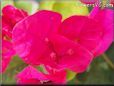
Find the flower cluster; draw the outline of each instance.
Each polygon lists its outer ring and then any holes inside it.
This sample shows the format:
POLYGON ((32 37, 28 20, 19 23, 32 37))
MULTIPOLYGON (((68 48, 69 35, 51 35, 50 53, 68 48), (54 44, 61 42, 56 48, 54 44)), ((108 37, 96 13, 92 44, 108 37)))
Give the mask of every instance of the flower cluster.
POLYGON ((94 58, 102 54, 108 49, 112 42, 113 38, 113 21, 112 17, 113 15, 113 11, 107 8, 101 9, 99 7, 95 7, 88 16, 75 15, 68 18, 64 19, 64 21, 62 20, 62 16, 60 13, 47 10, 43 10, 39 11, 32 15, 28 15, 25 11, 18 9, 10 5, 7 6, 2 9, 2 30, 3 34, 2 39, 3 44, 2 49, 2 72, 4 72, 8 65, 11 59, 15 54, 19 55, 19 56, 28 66, 24 69, 16 76, 17 80, 17 83, 22 84, 31 84, 52 83, 63 83, 63 84, 67 82, 66 77, 67 72, 65 71, 68 69, 78 73, 84 72, 88 67, 94 58), (36 69, 36 67, 40 65, 44 65, 43 66, 46 72, 41 72, 36 69))
POLYGON ((5 7, 4 8, 2 11, 3 15, 2 16, 2 45, 3 43, 2 48, 2 71, 6 71, 5 70, 11 59, 15 53, 15 50, 13 49, 12 38, 12 32, 13 28, 17 22, 18 22, 28 15, 25 11, 21 10, 20 10, 9 5, 5 7))

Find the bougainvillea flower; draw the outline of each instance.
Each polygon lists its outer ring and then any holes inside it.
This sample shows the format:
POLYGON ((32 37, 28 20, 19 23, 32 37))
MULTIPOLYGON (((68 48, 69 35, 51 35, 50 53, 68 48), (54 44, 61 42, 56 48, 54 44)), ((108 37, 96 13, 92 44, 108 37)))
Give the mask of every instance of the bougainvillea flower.
POLYGON ((5 71, 5 70, 9 63, 11 59, 14 54, 14 51, 13 46, 11 41, 12 39, 12 32, 14 25, 25 17, 27 16, 26 12, 25 12, 21 10, 17 9, 14 7, 10 5, 9 5, 5 7, 4 7, 2 11, 3 12, 2 15, 2 52, 3 50, 2 55, 2 69, 3 67, 2 72, 5 71))
POLYGON ((21 20, 27 16, 27 13, 24 11, 16 8, 10 5, 8 5, 4 7, 2 11, 3 15, 5 18, 5 19, 9 20, 8 19, 10 20, 10 24, 14 25, 21 20))
POLYGON ((41 80, 43 82, 44 81, 48 81, 48 77, 47 79, 46 76, 42 73, 38 71, 38 70, 33 67, 29 65, 29 66, 24 69, 16 76, 17 80, 17 83, 20 84, 41 84, 41 80))
POLYGON ((88 17, 95 19, 97 21, 98 21, 99 24, 103 26, 103 29, 102 40, 101 40, 99 45, 98 45, 94 51, 94 54, 97 56, 101 54, 107 50, 111 44, 113 39, 113 29, 114 25, 113 18, 113 13, 114 11, 110 9, 106 9, 106 8, 101 10, 99 7, 95 7, 90 14, 90 16, 88 17))
POLYGON ((81 72, 85 70, 91 61, 93 57, 93 56, 87 49, 83 47, 79 44, 59 34, 58 35, 58 30, 61 23, 61 15, 58 13, 50 11, 42 10, 44 11, 40 11, 35 14, 28 17, 24 20, 20 22, 14 27, 13 34, 13 41, 15 49, 18 55, 26 62, 30 64, 36 65, 43 64, 48 65, 54 68, 63 69, 72 67, 72 65, 76 66, 77 72, 81 72))
POLYGON ((105 9, 101 10, 96 7, 95 7, 91 13, 89 17, 79 16, 74 16, 69 18, 64 21, 63 22, 59 30, 60 33, 69 38, 75 41, 76 41, 80 44, 85 47, 95 55, 93 56, 97 56, 103 53, 104 52, 105 52, 112 42, 113 32, 113 18, 112 20, 113 15, 113 11, 108 9, 105 9), (76 20, 80 20, 80 22, 78 21, 76 20), (107 26, 108 25, 110 26, 107 26))
POLYGON ((22 10, 20 10, 10 5, 8 5, 2 9, 2 27, 3 35, 7 35, 10 39, 11 38, 12 32, 12 30, 15 24, 27 16, 27 13, 22 10))
POLYGON ((97 46, 98 45, 100 40, 101 40, 102 35, 102 31, 103 29, 99 24, 98 22, 94 21, 94 20, 89 18, 85 16, 73 16, 69 18, 64 21, 63 22, 61 25, 60 29, 59 30, 60 34, 62 34, 66 37, 77 42, 88 49, 89 51, 93 51, 97 46), (77 21, 78 20, 80 21, 77 21))
MULTIPOLYGON (((95 7, 91 13, 89 17, 79 16, 74 16, 69 18, 64 21, 63 22, 60 27, 59 32, 65 36, 66 37, 77 42, 88 49, 90 51, 94 54, 94 57, 99 55, 106 51, 111 44, 112 43, 113 31, 113 22, 112 18, 113 12, 112 10, 106 9, 100 10, 99 8, 95 7), (78 21, 75 20, 80 20, 80 22, 78 21), (108 25, 110 26, 107 26, 108 25), (77 28, 74 28, 75 27, 77 28)), ((70 68, 71 70, 76 71, 77 71, 77 67, 73 66, 75 67, 70 68)), ((80 68, 82 68, 81 66, 80 68)))

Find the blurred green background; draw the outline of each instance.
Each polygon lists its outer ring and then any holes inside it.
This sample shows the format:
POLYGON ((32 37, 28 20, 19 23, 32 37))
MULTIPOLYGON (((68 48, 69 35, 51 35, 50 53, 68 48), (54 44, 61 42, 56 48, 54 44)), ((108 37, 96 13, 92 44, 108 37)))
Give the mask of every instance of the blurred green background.
MULTIPOLYGON (((112 43, 112 44, 108 50, 107 50, 105 54, 102 55, 95 59, 94 60, 91 64, 89 68, 84 73, 78 74, 72 79, 67 83, 70 84, 114 84, 114 43, 112 43)), ((63 15, 63 18, 67 18, 68 16, 73 15, 76 13, 78 15, 87 15, 92 9, 92 7, 88 7, 88 9, 87 11, 87 7, 83 7, 83 5, 81 8, 77 6, 75 7, 73 3, 74 3, 74 2, 69 5, 64 4, 64 2, 65 2, 65 4, 67 0, 66 1, 62 2, 60 1, 58 2, 63 3, 62 5, 60 4, 56 7, 54 8, 52 8, 52 4, 54 3, 54 0, 50 3, 50 1, 48 0, 47 1, 46 3, 43 2, 47 0, 35 0, 38 1, 34 3, 26 2, 15 2, 18 1, 25 1, 23 0, 2 0, 2 7, 3 7, 8 4, 10 4, 22 9, 23 9, 29 12, 29 14, 31 14, 35 12, 39 9, 41 10, 43 9, 47 9, 56 11, 60 11, 63 15), (74 10, 70 12, 70 15, 68 11, 68 10, 72 10, 72 9, 74 10), (59 10, 61 9, 65 9, 63 10, 59 10), (3 2, 6 1, 8 2, 3 2), (40 4, 35 4, 38 3, 40 4), (63 8, 62 7, 63 5, 63 8)), ((8 67, 9 68, 5 71, 6 72, 2 74, 2 83, 5 84, 15 84, 16 82, 15 75, 19 72, 25 67, 28 65, 24 63, 23 62, 18 56, 15 56, 8 67)), ((70 76, 71 78, 73 77, 71 76, 70 76)), ((111 9, 113 9, 112 7, 111 9)))

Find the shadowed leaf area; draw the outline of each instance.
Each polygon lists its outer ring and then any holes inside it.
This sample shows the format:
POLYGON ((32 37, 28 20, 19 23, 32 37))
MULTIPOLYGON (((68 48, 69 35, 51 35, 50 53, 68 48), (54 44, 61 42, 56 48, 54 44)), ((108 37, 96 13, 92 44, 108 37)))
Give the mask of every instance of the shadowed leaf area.
MULTIPOLYGON (((111 67, 110 66, 102 56, 100 56, 94 60, 87 71, 81 74, 77 74, 78 83, 76 79, 73 80, 68 83, 70 84, 74 84, 72 83, 81 84, 114 84, 114 69, 111 67)), ((113 54, 114 50, 114 42, 107 51, 106 54, 109 60, 114 64, 114 52, 113 54)))
POLYGON ((16 76, 15 78, 16 74, 17 74, 24 68, 28 65, 26 64, 17 56, 16 56, 14 57, 13 57, 12 61, 11 61, 6 70, 2 75, 2 84, 15 84, 16 82, 16 76))

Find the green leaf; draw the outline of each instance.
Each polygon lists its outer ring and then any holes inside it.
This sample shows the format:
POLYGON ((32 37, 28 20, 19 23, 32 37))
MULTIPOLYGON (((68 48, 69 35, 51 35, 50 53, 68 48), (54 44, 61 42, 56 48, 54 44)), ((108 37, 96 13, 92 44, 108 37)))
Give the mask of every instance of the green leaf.
POLYGON ((76 83, 76 78, 74 78, 66 83, 69 85, 75 85, 76 83))
POLYGON ((72 71, 68 70, 67 71, 67 81, 69 81, 73 79, 76 75, 76 73, 72 71))
POLYGON ((114 84, 113 80, 114 82, 114 69, 110 69, 110 68, 107 64, 103 59, 102 57, 98 57, 100 58, 96 58, 92 63, 90 67, 90 71, 80 74, 77 75, 77 77, 81 82, 83 84, 114 84))
POLYGON ((15 1, 14 3, 16 7, 22 9, 26 11, 30 14, 31 14, 35 13, 38 9, 39 5, 37 4, 39 3, 31 0, 23 0, 25 1, 21 0, 17 0, 19 1, 15 1))
POLYGON ((45 69, 44 65, 40 65, 38 66, 37 67, 37 68, 39 71, 44 73, 47 74, 49 72, 45 69))
POLYGON ((21 70, 22 72, 23 68, 24 68, 28 65, 26 64, 17 56, 13 57, 13 58, 8 66, 8 67, 4 73, 2 75, 2 84, 15 84, 16 82, 16 76, 15 78, 16 74, 18 74, 21 70))
POLYGON ((114 42, 113 42, 109 49, 108 49, 106 53, 110 60, 114 63, 114 42))

